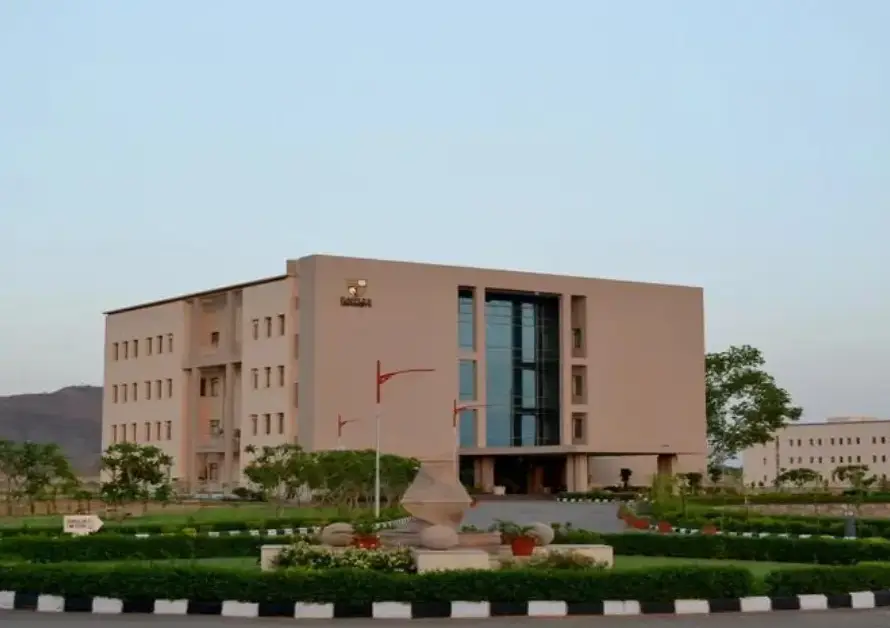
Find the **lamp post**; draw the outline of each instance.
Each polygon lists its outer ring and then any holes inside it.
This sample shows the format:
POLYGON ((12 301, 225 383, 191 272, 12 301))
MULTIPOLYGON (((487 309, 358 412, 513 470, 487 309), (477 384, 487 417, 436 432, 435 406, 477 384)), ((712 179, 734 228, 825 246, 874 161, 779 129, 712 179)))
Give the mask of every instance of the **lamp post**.
POLYGON ((343 427, 348 424, 358 421, 360 419, 343 419, 342 415, 338 414, 337 433, 337 450, 343 450, 342 440, 343 434, 343 427))
POLYGON ((385 372, 382 371, 381 361, 377 359, 376 366, 376 375, 375 379, 376 391, 375 420, 375 517, 379 518, 380 514, 381 490, 381 475, 380 471, 381 461, 381 449, 380 445, 381 437, 381 392, 382 386, 396 376, 409 373, 425 373, 434 372, 436 369, 426 368, 417 368, 407 369, 385 372))

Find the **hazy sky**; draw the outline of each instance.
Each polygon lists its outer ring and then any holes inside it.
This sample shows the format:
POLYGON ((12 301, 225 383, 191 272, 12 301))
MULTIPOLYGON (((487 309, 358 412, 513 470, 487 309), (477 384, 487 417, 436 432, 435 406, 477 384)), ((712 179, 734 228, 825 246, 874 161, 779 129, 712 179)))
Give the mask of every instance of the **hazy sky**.
POLYGON ((316 1, 286 0, 92 1, 0 0, 0 394, 52 389, 68 384, 101 382, 103 309, 283 272, 285 258, 328 253, 702 285, 706 289, 709 349, 747 342, 763 349, 773 372, 804 407, 807 420, 848 413, 890 417, 890 121, 890 1, 797 0, 607 2, 595 0, 316 1))

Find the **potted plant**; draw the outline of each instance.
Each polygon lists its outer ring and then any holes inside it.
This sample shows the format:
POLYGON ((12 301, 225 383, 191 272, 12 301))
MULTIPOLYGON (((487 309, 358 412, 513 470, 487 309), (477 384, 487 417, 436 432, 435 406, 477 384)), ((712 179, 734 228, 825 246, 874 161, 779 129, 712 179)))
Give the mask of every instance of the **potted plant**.
POLYGON ((353 540, 353 546, 364 549, 376 549, 380 547, 380 540, 373 523, 365 521, 360 521, 353 524, 354 535, 353 540))
POLYGON ((525 526, 510 522, 501 520, 497 520, 490 531, 500 531, 502 544, 510 545, 513 556, 524 557, 531 556, 537 543, 537 539, 528 533, 532 530, 532 526, 525 526))

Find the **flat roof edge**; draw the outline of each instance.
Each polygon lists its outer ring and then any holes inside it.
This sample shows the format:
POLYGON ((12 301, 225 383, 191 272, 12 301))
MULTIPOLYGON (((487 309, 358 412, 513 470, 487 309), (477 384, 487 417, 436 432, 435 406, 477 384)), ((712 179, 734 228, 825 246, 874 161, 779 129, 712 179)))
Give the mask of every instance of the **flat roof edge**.
POLYGON ((103 311, 105 316, 123 313, 172 303, 189 299, 212 295, 220 292, 251 287, 283 280, 288 278, 289 274, 283 274, 240 283, 222 286, 207 290, 183 294, 173 297, 153 301, 111 310, 103 311))

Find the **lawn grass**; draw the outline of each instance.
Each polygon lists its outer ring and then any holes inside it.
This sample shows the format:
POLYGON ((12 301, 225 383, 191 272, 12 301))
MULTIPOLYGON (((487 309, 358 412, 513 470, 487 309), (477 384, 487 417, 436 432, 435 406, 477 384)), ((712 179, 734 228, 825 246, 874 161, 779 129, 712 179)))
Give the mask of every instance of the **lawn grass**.
POLYGON ((748 568, 756 577, 761 577, 774 570, 814 567, 810 564, 727 560, 717 559, 705 559, 666 557, 634 556, 620 556, 615 556, 615 570, 626 570, 657 567, 672 567, 688 565, 693 566, 732 566, 748 568))
MULTIPOLYGON (((274 507, 267 504, 247 504, 197 506, 192 509, 172 506, 170 511, 153 511, 143 515, 136 515, 126 518, 120 525, 136 527, 143 525, 182 525, 193 524, 198 525, 224 521, 255 521, 259 522, 280 517, 297 519, 326 518, 341 517, 345 514, 334 508, 306 507, 284 507, 278 512, 274 507)), ((36 527, 62 527, 63 515, 40 515, 21 517, 0 517, 0 528, 16 528, 25 526, 36 527)), ((370 512, 364 509, 363 513, 370 512)), ((107 522, 113 521, 109 518, 107 522)))

